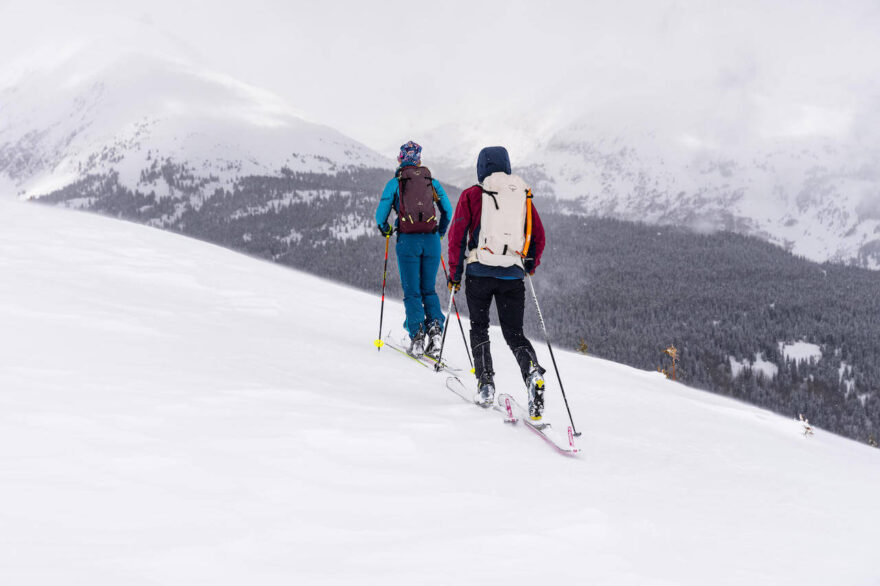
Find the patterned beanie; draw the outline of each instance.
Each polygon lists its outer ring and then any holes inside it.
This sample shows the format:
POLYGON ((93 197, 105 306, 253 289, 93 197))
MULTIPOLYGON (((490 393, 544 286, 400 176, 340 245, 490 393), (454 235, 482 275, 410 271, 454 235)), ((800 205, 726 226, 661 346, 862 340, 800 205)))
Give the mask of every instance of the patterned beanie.
POLYGON ((400 152, 398 156, 398 162, 402 164, 408 164, 419 165, 422 147, 413 141, 409 141, 400 147, 400 152))

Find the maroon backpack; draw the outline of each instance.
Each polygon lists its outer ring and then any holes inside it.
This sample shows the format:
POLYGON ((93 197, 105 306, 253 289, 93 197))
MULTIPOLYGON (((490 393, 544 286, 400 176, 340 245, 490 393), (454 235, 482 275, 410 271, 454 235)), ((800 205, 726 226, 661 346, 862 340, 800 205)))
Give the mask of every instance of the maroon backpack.
POLYGON ((431 233, 436 229, 437 221, 435 203, 437 199, 437 195, 434 189, 430 171, 425 167, 408 165, 401 168, 398 173, 399 189, 398 229, 400 233, 431 233))

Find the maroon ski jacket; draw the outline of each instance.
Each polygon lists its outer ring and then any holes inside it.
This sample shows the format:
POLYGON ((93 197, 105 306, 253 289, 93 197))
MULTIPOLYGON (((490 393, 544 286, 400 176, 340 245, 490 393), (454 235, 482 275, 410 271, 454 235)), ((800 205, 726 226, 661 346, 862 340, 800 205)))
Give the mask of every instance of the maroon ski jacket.
MULTIPOLYGON (((478 184, 463 191, 458 201, 448 233, 448 253, 450 274, 453 281, 460 282, 464 271, 464 261, 469 251, 477 246, 479 236, 482 204, 482 189, 478 184)), ((546 243, 545 232, 536 208, 532 203, 532 234, 528 253, 528 257, 534 261, 532 270, 538 267, 546 243)), ((495 270, 501 267, 490 267, 495 270)))

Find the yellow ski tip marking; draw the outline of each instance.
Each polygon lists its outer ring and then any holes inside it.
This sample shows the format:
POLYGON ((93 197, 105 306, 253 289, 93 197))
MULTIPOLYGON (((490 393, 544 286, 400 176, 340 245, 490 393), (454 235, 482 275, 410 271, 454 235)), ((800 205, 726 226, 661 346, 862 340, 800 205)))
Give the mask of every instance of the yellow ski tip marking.
POLYGON ((380 347, 384 346, 384 341, 380 339, 376 339, 374 342, 374 345, 378 348, 382 348, 380 347))
POLYGON ((475 368, 473 368, 469 371, 473 374, 475 374, 475 368))

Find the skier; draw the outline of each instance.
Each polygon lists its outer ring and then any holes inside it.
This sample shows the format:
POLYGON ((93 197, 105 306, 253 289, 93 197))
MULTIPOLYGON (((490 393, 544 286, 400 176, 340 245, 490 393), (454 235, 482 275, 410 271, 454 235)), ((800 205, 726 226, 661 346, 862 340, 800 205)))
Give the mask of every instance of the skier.
POLYGON ((524 277, 526 273, 532 276, 539 263, 545 244, 545 234, 540 218, 531 201, 531 191, 521 178, 512 174, 508 152, 503 146, 482 148, 477 161, 478 184, 463 191, 458 202, 451 225, 448 248, 450 271, 448 281, 449 291, 459 291, 463 271, 465 275, 465 290, 471 325, 470 338, 478 387, 475 402, 485 408, 493 404, 495 388, 488 330, 490 305, 494 297, 503 335, 516 359, 529 394, 529 416, 534 421, 541 420, 544 404, 544 369, 539 364, 533 347, 523 332, 525 297, 524 277))
POLYGON ((387 221, 392 208, 396 211, 395 227, 398 233, 396 251, 406 313, 405 327, 410 337, 409 353, 416 356, 426 354, 436 359, 440 353, 444 316, 435 288, 441 253, 441 240, 449 225, 452 214, 452 207, 443 188, 437 180, 433 179, 428 168, 421 166, 421 146, 410 140, 401 146, 395 176, 385 186, 376 213, 376 220, 380 233, 388 238, 394 231, 387 221), (436 206, 440 208, 440 218, 438 223, 436 206))

